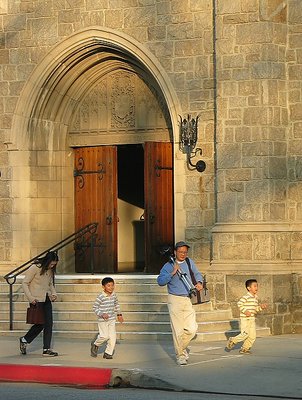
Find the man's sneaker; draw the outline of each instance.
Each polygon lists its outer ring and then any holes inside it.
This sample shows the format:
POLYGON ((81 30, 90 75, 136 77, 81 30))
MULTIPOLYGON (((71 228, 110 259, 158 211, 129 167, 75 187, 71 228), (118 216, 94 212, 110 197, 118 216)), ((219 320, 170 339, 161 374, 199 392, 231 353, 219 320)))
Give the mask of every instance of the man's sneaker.
POLYGON ((113 359, 113 356, 105 352, 103 355, 103 358, 106 359, 113 359))
POLYGON ((177 359, 177 363, 178 365, 183 366, 187 365, 187 361, 185 357, 183 356, 179 356, 177 359))
POLYGON ((97 357, 98 351, 98 346, 95 345, 93 341, 91 344, 91 357, 97 357))
POLYGON ((249 355, 251 354, 251 351, 249 349, 241 348, 239 352, 240 354, 249 355))
POLYGON ((43 351, 42 355, 48 357, 53 357, 58 356, 58 353, 51 350, 52 349, 46 349, 48 350, 43 350, 43 351))
POLYGON ((23 337, 20 337, 19 341, 20 343, 20 350, 21 354, 26 355, 27 342, 22 341, 23 337))
POLYGON ((227 342, 225 349, 227 351, 228 351, 232 350, 235 345, 235 344, 232 339, 234 338, 230 337, 227 342))

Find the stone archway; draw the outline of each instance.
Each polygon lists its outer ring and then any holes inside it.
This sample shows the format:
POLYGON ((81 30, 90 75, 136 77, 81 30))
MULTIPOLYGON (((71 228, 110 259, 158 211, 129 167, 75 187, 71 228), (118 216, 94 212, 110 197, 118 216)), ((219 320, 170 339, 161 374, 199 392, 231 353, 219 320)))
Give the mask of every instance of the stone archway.
POLYGON ((163 96, 170 114, 173 132, 178 129, 178 116, 180 112, 180 107, 177 96, 167 74, 151 52, 138 42, 129 36, 107 28, 90 28, 76 33, 56 46, 43 60, 36 68, 24 88, 17 105, 13 120, 9 144, 14 148, 27 149, 31 147, 33 140, 32 136, 40 122, 39 130, 51 123, 63 131, 83 93, 92 86, 103 75, 119 67, 128 70, 133 70, 152 79, 163 96), (96 67, 102 62, 103 66, 101 70, 96 67))
MULTIPOLYGON (((166 73, 153 55, 138 42, 126 35, 106 28, 92 28, 78 32, 62 42, 51 51, 36 68, 21 94, 14 116, 9 144, 11 148, 28 153, 28 164, 24 169, 28 183, 27 188, 24 192, 24 197, 30 197, 34 187, 37 193, 36 203, 41 211, 47 202, 46 210, 52 210, 35 216, 36 210, 32 202, 24 202, 22 213, 24 217, 23 230, 27 233, 29 246, 28 252, 38 252, 72 231, 71 216, 73 212, 68 206, 67 196, 72 192, 71 183, 72 160, 68 150, 67 133, 74 114, 83 97, 103 76, 118 69, 133 72, 150 81, 155 90, 160 93, 167 107, 171 121, 172 132, 178 132, 178 116, 181 112, 175 91, 166 73)), ((172 138, 175 142, 175 133, 172 138)))

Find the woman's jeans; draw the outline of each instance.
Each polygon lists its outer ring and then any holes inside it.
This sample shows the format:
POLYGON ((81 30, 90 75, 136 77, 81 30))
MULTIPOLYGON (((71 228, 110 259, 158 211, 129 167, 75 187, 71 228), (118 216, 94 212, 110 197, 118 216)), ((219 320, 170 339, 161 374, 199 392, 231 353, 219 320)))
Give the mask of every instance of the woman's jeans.
POLYGON ((44 324, 35 324, 31 326, 31 327, 24 337, 27 343, 31 343, 40 333, 43 329, 43 349, 50 349, 52 336, 53 319, 52 312, 52 304, 48 296, 46 296, 46 299, 44 303, 44 314, 45 320, 44 324))

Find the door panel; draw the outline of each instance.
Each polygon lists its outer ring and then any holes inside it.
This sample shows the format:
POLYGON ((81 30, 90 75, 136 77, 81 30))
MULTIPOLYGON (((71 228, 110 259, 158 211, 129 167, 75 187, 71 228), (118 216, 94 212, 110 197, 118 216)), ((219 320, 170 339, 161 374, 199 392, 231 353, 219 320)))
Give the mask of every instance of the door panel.
POLYGON ((165 245, 173 245, 174 241, 173 185, 173 149, 171 143, 163 143, 147 142, 145 145, 145 247, 147 272, 158 273, 162 265, 162 259, 160 255, 160 249, 165 245))
POLYGON ((75 168, 74 172, 75 180, 75 229, 77 230, 89 223, 94 222, 99 223, 96 235, 92 238, 82 238, 76 241, 75 248, 76 272, 116 272, 117 264, 117 155, 116 146, 101 146, 99 147, 85 147, 75 149, 75 168))

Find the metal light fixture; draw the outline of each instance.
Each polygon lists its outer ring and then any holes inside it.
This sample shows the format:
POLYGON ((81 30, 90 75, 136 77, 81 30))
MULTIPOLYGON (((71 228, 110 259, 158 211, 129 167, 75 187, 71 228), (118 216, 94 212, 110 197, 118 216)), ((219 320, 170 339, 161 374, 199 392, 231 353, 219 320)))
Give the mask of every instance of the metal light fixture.
POLYGON ((194 119, 188 113, 187 118, 182 119, 180 115, 180 147, 183 152, 187 155, 187 165, 190 170, 195 169, 199 172, 203 172, 206 168, 206 164, 203 160, 199 160, 195 165, 190 160, 198 154, 202 155, 202 148, 195 148, 197 142, 198 136, 198 123, 199 115, 194 119))

